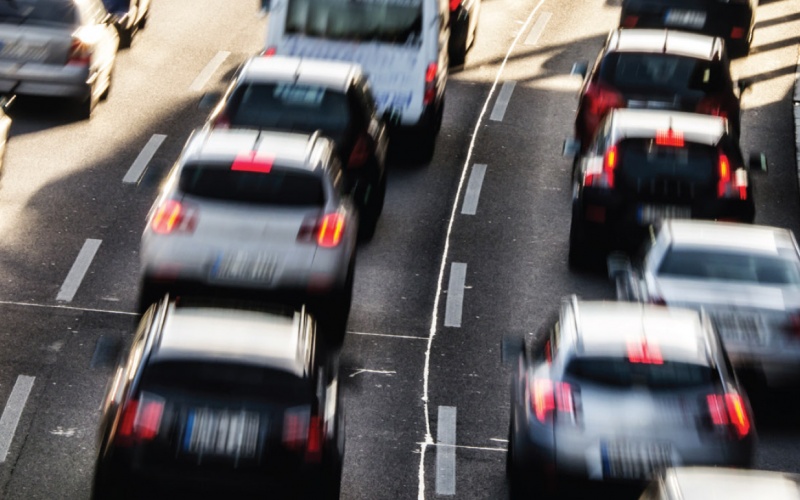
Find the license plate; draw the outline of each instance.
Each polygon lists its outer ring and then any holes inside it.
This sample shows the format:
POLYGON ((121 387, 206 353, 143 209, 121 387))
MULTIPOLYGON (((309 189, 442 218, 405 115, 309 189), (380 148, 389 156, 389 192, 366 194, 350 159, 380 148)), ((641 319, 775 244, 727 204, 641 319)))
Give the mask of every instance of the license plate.
POLYGON ((686 206, 658 205, 640 205, 637 215, 639 223, 650 223, 655 222, 661 219, 673 218, 676 219, 686 219, 691 217, 691 208, 686 206))
POLYGON ((699 29, 704 26, 706 19, 706 13, 702 11, 677 9, 669 9, 666 14, 665 19, 665 24, 668 26, 675 26, 699 29))
POLYGON ((260 413, 245 411, 237 411, 203 408, 197 408, 189 411, 186 423, 183 445, 184 452, 200 456, 212 456, 239 459, 247 459, 256 457, 258 449, 259 428, 261 424, 260 413))
POLYGON ((603 477, 610 478, 636 480, 650 479, 653 472, 672 465, 672 447, 667 443, 647 442, 612 441, 601 444, 601 453, 603 469, 603 477))
POLYGON ((277 264, 277 259, 273 254, 240 252, 234 252, 234 253, 221 255, 212 267, 210 275, 212 280, 229 281, 243 281, 270 282, 274 275, 277 264))
POLYGON ((734 314, 718 314, 714 316, 714 322, 721 337, 725 340, 740 342, 751 344, 762 344, 764 339, 759 323, 758 318, 753 316, 745 316, 734 314))

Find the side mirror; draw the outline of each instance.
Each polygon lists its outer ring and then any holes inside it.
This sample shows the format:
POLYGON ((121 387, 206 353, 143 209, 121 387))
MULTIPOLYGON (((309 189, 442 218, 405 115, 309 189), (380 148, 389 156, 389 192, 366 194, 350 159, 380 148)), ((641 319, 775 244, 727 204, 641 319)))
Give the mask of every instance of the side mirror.
POLYGON ((588 72, 588 68, 589 64, 587 61, 580 61, 574 63, 571 70, 571 75, 578 75, 585 79, 588 72))
POLYGON ((219 92, 210 92, 203 94, 197 107, 202 111, 207 112, 214 108, 215 105, 219 102, 223 95, 219 92))
POLYGON ((514 362, 525 350, 525 342, 524 338, 517 335, 504 335, 502 339, 501 354, 501 359, 503 363, 509 364, 514 362))
POLYGON ((767 156, 763 153, 758 152, 756 153, 751 153, 749 159, 749 168, 751 172, 756 173, 761 173, 766 174, 768 170, 767 156))
POLYGON ((574 157, 578 155, 580 151, 581 147, 581 141, 575 138, 567 138, 564 142, 562 148, 562 155, 565 157, 574 157))
POLYGON ((737 80, 736 85, 739 90, 740 95, 744 93, 745 91, 746 90, 752 86, 754 82, 752 80, 748 79, 737 80))
POLYGON ((0 107, 4 111, 8 111, 13 103, 14 103, 16 99, 16 95, 12 95, 8 96, 4 96, 0 98, 0 107))

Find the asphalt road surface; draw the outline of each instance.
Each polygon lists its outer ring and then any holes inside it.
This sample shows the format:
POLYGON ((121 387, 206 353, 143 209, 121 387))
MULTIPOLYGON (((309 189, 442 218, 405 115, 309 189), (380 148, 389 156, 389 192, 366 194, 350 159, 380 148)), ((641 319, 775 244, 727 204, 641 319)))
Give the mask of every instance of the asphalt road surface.
MULTIPOLYGON (((565 294, 576 293, 585 298, 614 298, 613 288, 604 275, 570 273, 566 263, 570 204, 569 161, 560 156, 561 142, 571 131, 579 80, 569 74, 575 60, 593 60, 618 18, 618 0, 484 0, 477 41, 464 69, 453 74, 448 84, 444 122, 436 154, 430 165, 409 165, 400 157, 391 168, 386 206, 374 240, 360 249, 349 332, 341 358, 348 426, 342 498, 371 500, 455 495, 458 499, 494 499, 506 496, 504 467, 508 414, 508 368, 501 360, 502 339, 534 331, 565 294)), ((257 17, 257 3, 225 0, 174 0, 155 2, 147 27, 119 57, 109 100, 98 107, 91 121, 78 121, 59 101, 20 98, 10 113, 14 120, 0 191, 0 487, 0 499, 84 499, 89 497, 100 405, 117 353, 127 346, 137 319, 134 311, 138 272, 138 245, 145 217, 161 182, 193 127, 200 125, 206 112, 197 108, 203 93, 222 89, 233 70, 261 47, 266 21, 257 17)), ((791 102, 800 25, 800 5, 790 0, 761 1, 752 55, 734 63, 734 76, 757 82, 744 97, 743 150, 768 152, 771 172, 757 184, 757 222, 800 230, 791 102)), ((791 392, 757 394, 755 405, 759 442, 757 466, 768 469, 800 472, 800 430, 791 392)))

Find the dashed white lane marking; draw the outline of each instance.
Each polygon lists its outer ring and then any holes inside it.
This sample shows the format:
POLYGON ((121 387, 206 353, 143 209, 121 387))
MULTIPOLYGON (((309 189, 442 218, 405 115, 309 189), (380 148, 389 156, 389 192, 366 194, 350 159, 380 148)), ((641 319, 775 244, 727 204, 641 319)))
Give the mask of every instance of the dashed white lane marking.
POLYGON ((158 149, 166 138, 166 135, 158 134, 154 134, 146 144, 137 157, 123 178, 123 183, 138 183, 141 178, 143 173, 158 149))
POLYGON ((466 275, 467 264, 454 262, 451 266, 450 278, 447 293, 447 297, 444 326, 449 327, 460 327, 461 325, 466 275))
POLYGON ((0 305, 10 305, 28 307, 59 309, 72 310, 84 312, 92 312, 112 314, 123 315, 137 316, 140 314, 133 312, 119 311, 88 308, 84 308, 60 305, 42 304, 8 301, 0 301, 0 305))
POLYGON ((552 16, 552 14, 548 12, 543 12, 539 18, 534 25, 524 43, 524 44, 529 46, 536 45, 546 26, 548 22, 552 16))
POLYGON ((418 471, 418 500, 425 500, 425 459, 427 446, 435 444, 431 435, 430 412, 428 403, 429 385, 430 361, 432 346, 437 331, 439 307, 443 282, 449 255, 450 239, 462 190, 466 177, 467 170, 471 162, 476 141, 490 102, 495 92, 510 57, 522 36, 543 4, 545 0, 539 0, 528 16, 509 47, 501 63, 474 127, 460 177, 447 228, 440 264, 433 306, 423 369, 423 392, 422 397, 425 429, 424 440, 420 445, 420 459, 418 471))
POLYGON ((502 121, 506 112, 511 97, 516 85, 516 81, 506 81, 502 86, 490 116, 490 120, 495 121, 502 121))
POLYGON ((210 78, 214 73, 231 53, 227 51, 220 51, 215 55, 203 69, 190 86, 188 90, 196 92, 202 90, 210 78))
POLYGON ((359 335, 364 336, 372 336, 392 338, 402 339, 421 340, 427 340, 427 337, 413 336, 404 335, 386 334, 377 333, 363 332, 347 331, 347 334, 359 335))
POLYGON ((477 210, 481 189, 487 167, 485 164, 474 164, 468 183, 465 194, 461 213, 465 215, 475 215, 477 210))
POLYGON ((438 412, 436 462, 436 495, 455 495, 455 485, 456 487, 455 472, 456 462, 455 457, 456 429, 456 407, 444 406, 438 406, 438 412))
POLYGON ((352 378, 359 374, 366 373, 378 374, 387 375, 392 375, 396 374, 396 371, 377 370, 367 369, 356 369, 353 373, 349 375, 349 378, 352 378))
POLYGON ((507 439, 497 438, 491 438, 488 440, 492 441, 506 443, 508 443, 508 441, 507 439))
MULTIPOLYGON (((487 447, 476 446, 460 445, 454 445, 438 443, 429 443, 428 445, 437 447, 459 449, 464 449, 484 451, 503 452, 507 452, 507 448, 487 447)), ((417 444, 422 444, 421 442, 417 444)))
POLYGON ((13 387, 0 419, 0 463, 5 462, 9 450, 25 405, 35 381, 35 376, 19 375, 13 387))
POLYGON ((87 239, 79 253, 62 286, 55 300, 70 302, 80 286, 102 241, 97 239, 87 239))

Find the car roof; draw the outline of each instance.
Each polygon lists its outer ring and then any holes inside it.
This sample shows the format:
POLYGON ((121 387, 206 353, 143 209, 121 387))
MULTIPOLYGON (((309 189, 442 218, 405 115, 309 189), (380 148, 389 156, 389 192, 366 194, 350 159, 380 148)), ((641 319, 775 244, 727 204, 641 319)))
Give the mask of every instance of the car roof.
POLYGON ((773 255, 784 254, 788 252, 795 253, 795 242, 792 232, 786 229, 768 226, 737 223, 674 219, 665 221, 662 230, 667 232, 672 247, 700 247, 730 251, 753 252, 773 255))
POLYGON ((239 76, 239 81, 258 82, 288 82, 311 85, 317 85, 345 92, 353 80, 361 74, 361 67, 356 63, 316 59, 279 56, 255 56, 246 61, 239 76))
POLYGON ((665 360, 685 362, 708 365, 710 361, 707 343, 707 332, 697 311, 655 305, 625 302, 579 301, 576 308, 576 356, 583 357, 627 356, 629 342, 646 342, 650 347, 655 346, 665 360))
POLYGON ((241 154, 263 155, 272 159, 273 163, 278 164, 285 168, 296 168, 314 172, 319 166, 319 157, 324 151, 324 147, 332 147, 330 140, 317 133, 311 134, 245 129, 216 129, 208 127, 197 130, 190 138, 183 154, 183 163, 194 162, 231 163, 241 154))
POLYGON ((612 110, 611 115, 614 132, 618 140, 629 138, 642 138, 651 139, 662 133, 671 129, 676 132, 680 132, 686 142, 716 146, 727 132, 727 120, 723 117, 675 111, 668 111, 648 109, 634 109, 622 108, 612 110))
POLYGON ((721 38, 676 30, 662 29, 633 29, 619 28, 611 33, 607 46, 609 52, 639 52, 662 53, 686 56, 707 60, 721 58, 723 51, 723 42, 721 38))
POLYGON ((151 356, 154 361, 182 360, 241 363, 260 366, 290 373, 300 377, 308 373, 311 348, 301 336, 302 314, 296 310, 291 314, 220 307, 178 307, 173 300, 168 304, 160 336, 151 356))
POLYGON ((710 467, 680 467, 667 470, 665 477, 665 482, 668 488, 679 494, 679 498, 687 500, 696 500, 710 498, 723 498, 727 500, 741 500, 757 498, 767 498, 771 500, 781 500, 800 499, 800 487, 797 476, 779 472, 710 467))

